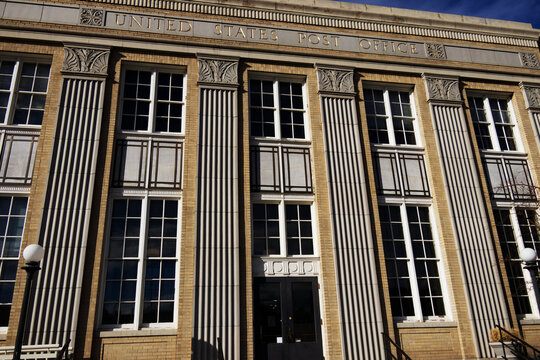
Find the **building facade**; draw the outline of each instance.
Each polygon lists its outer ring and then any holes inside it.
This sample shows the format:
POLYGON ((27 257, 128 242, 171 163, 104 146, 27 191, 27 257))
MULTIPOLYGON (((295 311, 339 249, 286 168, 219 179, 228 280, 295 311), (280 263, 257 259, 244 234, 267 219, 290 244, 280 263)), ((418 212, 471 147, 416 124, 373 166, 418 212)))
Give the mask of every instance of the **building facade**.
POLYGON ((14 345, 25 282, 21 252, 28 244, 39 243, 46 249, 30 303, 24 344, 48 346, 70 342, 70 353, 77 359, 384 359, 383 333, 398 343, 414 359, 476 359, 493 357, 488 334, 495 325, 517 329, 525 340, 540 347, 540 310, 529 273, 524 270, 518 252, 527 247, 540 251, 538 195, 540 180, 540 32, 529 24, 328 1, 100 0, 0 0, 0 233, 0 347, 14 345))

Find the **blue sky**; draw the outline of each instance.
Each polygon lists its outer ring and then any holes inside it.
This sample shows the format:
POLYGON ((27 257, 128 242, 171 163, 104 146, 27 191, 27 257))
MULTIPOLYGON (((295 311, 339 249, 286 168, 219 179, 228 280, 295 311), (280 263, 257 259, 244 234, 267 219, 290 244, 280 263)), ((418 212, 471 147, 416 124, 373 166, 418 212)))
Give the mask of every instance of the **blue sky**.
POLYGON ((340 0, 344 1, 401 8, 431 11, 455 14, 524 22, 531 23, 535 29, 540 29, 540 0, 340 0))

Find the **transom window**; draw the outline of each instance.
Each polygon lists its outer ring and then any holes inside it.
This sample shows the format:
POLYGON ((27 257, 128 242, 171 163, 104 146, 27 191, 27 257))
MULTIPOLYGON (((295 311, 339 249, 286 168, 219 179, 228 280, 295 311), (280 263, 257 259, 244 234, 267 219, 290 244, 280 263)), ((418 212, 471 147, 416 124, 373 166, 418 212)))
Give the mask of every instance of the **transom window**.
POLYGON ((374 89, 366 88, 364 91, 364 96, 370 142, 374 144, 409 145, 416 145, 414 108, 411 99, 411 93, 407 91, 403 91, 383 89, 374 89))
POLYGON ((136 70, 128 69, 124 73, 122 93, 121 120, 121 130, 160 132, 169 133, 183 133, 184 103, 184 75, 180 73, 154 70, 136 70))
POLYGON ((379 205, 379 211, 389 288, 392 313, 394 317, 406 320, 428 320, 432 318, 444 318, 447 314, 441 281, 441 265, 436 242, 431 225, 429 208, 425 206, 399 205, 379 205))
POLYGON ((302 83, 298 82, 271 80, 265 80, 251 79, 249 82, 249 96, 251 136, 256 137, 263 137, 289 139, 307 139, 305 106, 304 99, 304 87, 302 83))
POLYGON ((313 234, 312 224, 311 205, 305 204, 282 203, 255 203, 252 205, 253 233, 253 254, 258 256, 277 255, 287 256, 296 255, 314 255, 313 234))
POLYGON ((540 251, 540 240, 536 220, 536 210, 532 209, 516 208, 509 209, 494 209, 494 215, 506 270, 510 285, 511 292, 516 313, 523 317, 540 317, 540 310, 538 307, 538 299, 535 299, 534 291, 526 284, 532 281, 528 271, 524 271, 521 259, 519 254, 522 249, 527 248, 533 248, 538 254, 540 251))
POLYGON ((178 200, 145 198, 122 198, 113 200, 106 262, 105 285, 103 298, 102 325, 121 325, 133 328, 155 324, 162 326, 169 326, 175 322, 177 277, 178 267, 179 235, 179 207, 178 200))
POLYGON ((516 140, 515 125, 508 100, 496 98, 472 96, 468 99, 472 120, 478 145, 481 150, 512 151, 518 150, 516 140))
POLYGON ((50 68, 49 64, 12 60, 0 60, 0 123, 4 124, 23 125, 41 125, 43 118, 49 79, 50 68))
POLYGON ((8 326, 16 275, 18 267, 18 262, 21 242, 25 221, 27 205, 27 197, 19 197, 1 196, 0 199, 0 327, 6 327, 8 326))

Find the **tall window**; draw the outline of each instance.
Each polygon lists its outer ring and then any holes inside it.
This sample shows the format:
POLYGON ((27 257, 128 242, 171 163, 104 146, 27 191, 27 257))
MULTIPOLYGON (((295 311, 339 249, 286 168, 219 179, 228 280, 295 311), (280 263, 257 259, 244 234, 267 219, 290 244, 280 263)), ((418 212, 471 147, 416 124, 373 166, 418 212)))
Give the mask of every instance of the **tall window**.
POLYGON ((0 327, 4 327, 8 326, 16 275, 18 267, 18 263, 27 207, 27 197, 22 197, 0 196, 0 327))
POLYGON ((285 256, 304 255, 314 255, 313 234, 312 224, 311 205, 279 202, 281 203, 254 203, 252 207, 253 228, 253 254, 258 256, 277 255, 285 256))
POLYGON ((431 225, 429 208, 424 206, 386 205, 379 205, 379 211, 388 280, 392 313, 394 317, 406 320, 427 320, 435 318, 444 318, 446 314, 445 305, 441 283, 441 268, 436 241, 435 241, 431 225))
POLYGON ((123 74, 121 92, 119 126, 116 143, 113 179, 112 186, 117 187, 182 189, 182 178, 184 120, 185 77, 183 73, 151 68, 133 69, 127 68, 123 74))
POLYGON ((523 317, 540 317, 540 310, 538 307, 538 299, 535 299, 534 291, 527 284, 534 280, 530 278, 529 272, 524 270, 519 254, 522 249, 527 248, 535 249, 538 255, 540 251, 540 242, 539 233, 536 220, 537 215, 535 209, 517 208, 509 209, 494 209, 495 220, 496 224, 507 274, 509 280, 511 292, 516 313, 523 317))
POLYGON ((413 106, 411 102, 411 95, 409 91, 403 91, 383 89, 372 89, 368 88, 364 90, 364 97, 370 141, 374 144, 416 145, 417 141, 415 135, 415 119, 413 113, 413 106))
POLYGON ((14 59, 0 59, 0 145, 1 149, 0 170, 0 184, 21 185, 27 185, 31 184, 39 134, 39 129, 43 120, 49 80, 50 64, 14 59))
POLYGON ((481 97, 469 97, 468 100, 478 145, 481 150, 514 151, 518 149, 514 132, 515 123, 507 100, 485 96, 481 97))
POLYGON ((303 81, 262 75, 249 80, 249 111, 251 143, 250 152, 250 170, 252 198, 252 252, 255 257, 267 256, 282 257, 304 256, 313 257, 315 254, 312 211, 313 203, 313 192, 310 133, 308 124, 305 85, 303 81))
POLYGON ((125 325, 132 328, 137 328, 154 324, 171 325, 175 320, 176 283, 178 270, 179 232, 178 219, 178 200, 143 198, 122 198, 113 200, 107 255, 105 286, 103 300, 102 325, 125 325))
POLYGON ((300 82, 285 81, 278 79, 250 79, 249 84, 249 99, 251 142, 250 154, 251 160, 251 189, 255 192, 306 193, 313 192, 310 149, 309 145, 306 109, 304 97, 304 85, 300 82))
POLYGON ((184 74, 153 70, 149 71, 143 70, 126 70, 124 76, 122 100, 121 130, 128 130, 179 133, 183 131, 182 127, 184 106, 184 74))
POLYGON ((250 124, 252 137, 264 137, 288 139, 307 139, 305 119, 305 109, 303 93, 303 83, 295 82, 272 80, 262 80, 252 79, 249 83, 250 124))
POLYGON ((41 125, 44 113, 45 103, 49 77, 50 65, 41 63, 30 62, 26 62, 15 60, 0 60, 0 123, 4 124, 23 125, 41 125))

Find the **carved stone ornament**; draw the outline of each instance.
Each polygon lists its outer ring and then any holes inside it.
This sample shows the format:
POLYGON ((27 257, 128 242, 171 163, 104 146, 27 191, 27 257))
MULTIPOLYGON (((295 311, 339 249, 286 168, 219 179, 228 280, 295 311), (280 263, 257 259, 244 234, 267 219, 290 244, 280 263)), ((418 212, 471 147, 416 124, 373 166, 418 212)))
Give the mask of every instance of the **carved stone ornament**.
POLYGON ((62 71, 88 74, 103 75, 107 74, 108 61, 110 52, 109 50, 85 48, 69 47, 64 47, 65 54, 62 71))
POLYGON ((104 15, 105 13, 103 9, 87 8, 81 8, 80 15, 80 25, 100 26, 104 26, 104 15))
POLYGON ((199 58, 199 82, 232 85, 238 85, 238 62, 236 61, 223 60, 219 59, 199 58))
POLYGON ((322 91, 334 92, 343 93, 354 93, 353 70, 346 70, 323 68, 318 68, 319 90, 322 91))
POLYGON ((527 53, 521 52, 520 55, 521 61, 523 66, 529 68, 531 68, 540 69, 540 63, 537 54, 533 53, 527 53))
POLYGON ((428 95, 428 100, 458 101, 461 101, 461 95, 459 89, 459 83, 457 79, 438 78, 425 76, 425 80, 427 85, 428 95))
POLYGON ((438 59, 446 59, 446 55, 445 51, 444 46, 443 44, 435 43, 425 43, 425 48, 426 54, 429 58, 438 59))
POLYGON ((528 86, 523 86, 523 90, 525 94, 529 108, 533 108, 540 109, 540 87, 528 86))

